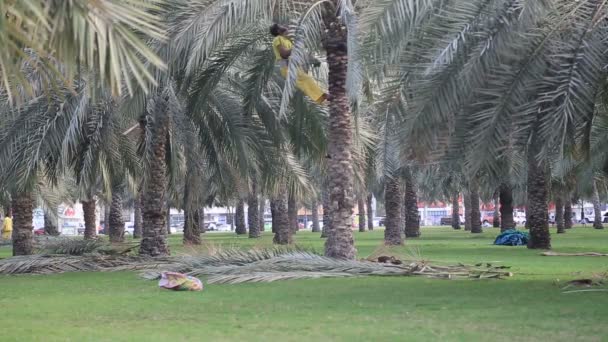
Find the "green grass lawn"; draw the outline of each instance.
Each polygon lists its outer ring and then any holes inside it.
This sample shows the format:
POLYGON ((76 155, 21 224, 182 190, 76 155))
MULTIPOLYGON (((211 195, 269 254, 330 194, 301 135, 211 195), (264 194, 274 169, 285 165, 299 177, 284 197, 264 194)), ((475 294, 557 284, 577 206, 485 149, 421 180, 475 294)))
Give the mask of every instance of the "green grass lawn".
MULTIPOLYGON (((407 245, 396 252, 405 255, 413 255, 437 262, 494 262, 511 266, 515 276, 506 280, 474 281, 454 281, 417 278, 381 278, 377 277, 289 281, 267 284, 209 285, 200 293, 171 292, 157 288, 156 283, 142 280, 134 273, 82 273, 41 276, 0 277, 0 341, 87 341, 94 340, 119 341, 451 341, 608 341, 608 292, 564 293, 560 290, 560 282, 608 271, 608 257, 543 257, 524 247, 502 247, 490 245, 498 230, 489 228, 484 234, 473 236, 469 233, 442 228, 425 228, 421 239, 407 241, 407 245)), ((585 251, 608 252, 608 231, 596 231, 590 228, 578 228, 560 236, 553 235, 554 250, 566 252, 585 251)), ((249 247, 270 245, 270 234, 257 241, 226 234, 206 234, 206 249, 215 249, 236 246, 249 247)), ((360 257, 368 256, 381 245, 383 231, 355 233, 360 257)), ((321 251, 323 242, 316 234, 300 232, 297 236, 297 244, 321 251)), ((171 236, 173 253, 188 253, 180 245, 180 236, 171 236)), ((7 256, 10 252, 6 247, 0 250, 0 256, 7 256)))

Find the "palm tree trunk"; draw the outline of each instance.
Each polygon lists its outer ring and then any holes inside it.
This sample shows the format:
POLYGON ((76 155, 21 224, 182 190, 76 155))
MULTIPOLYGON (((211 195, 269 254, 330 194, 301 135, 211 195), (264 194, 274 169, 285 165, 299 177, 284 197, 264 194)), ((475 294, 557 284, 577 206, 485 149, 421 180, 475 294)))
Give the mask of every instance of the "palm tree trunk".
POLYGON ((110 215, 109 234, 110 242, 115 243, 120 243, 124 242, 124 225, 123 214, 122 195, 120 190, 121 189, 117 188, 112 190, 112 201, 110 209, 110 215))
POLYGON ((459 214, 460 210, 459 199, 460 195, 457 191, 452 197, 452 228, 456 230, 460 230, 461 229, 460 224, 460 216, 459 214))
POLYGON ((331 226, 325 245, 325 255, 331 257, 342 259, 354 259, 356 255, 352 230, 352 218, 354 202, 352 157, 351 153, 353 144, 352 118, 349 107, 349 100, 346 93, 346 82, 348 63, 347 38, 347 31, 342 21, 338 16, 338 11, 340 0, 331 0, 325 3, 323 15, 326 31, 324 42, 329 70, 328 79, 328 85, 331 98, 329 109, 329 148, 328 170, 330 198, 329 207, 331 226))
POLYGON ((13 245, 13 256, 25 255, 29 255, 33 254, 33 228, 32 224, 33 220, 33 204, 34 202, 31 193, 27 192, 22 192, 16 194, 13 198, 12 203, 13 225, 12 239, 13 245))
POLYGON ((265 212, 266 208, 265 207, 266 203, 266 199, 262 196, 260 197, 259 208, 259 212, 258 210, 259 218, 259 222, 260 232, 264 232, 265 230, 265 212))
MULTIPOLYGON (((184 211, 183 241, 183 245, 201 245, 201 240, 199 227, 198 208, 194 204, 194 200, 190 191, 190 187, 186 186, 184 189, 183 205, 184 211)), ((190 180, 192 178, 190 172, 187 171, 186 180, 190 180)))
POLYGON ((288 195, 286 189, 283 189, 273 202, 274 203, 273 218, 273 229, 275 230, 275 234, 273 240, 275 244, 283 245, 292 244, 292 240, 293 232, 290 226, 287 204, 288 200, 288 195))
POLYGON ((528 244, 528 248, 533 249, 551 249, 550 235, 548 221, 548 192, 547 177, 548 179, 547 165, 545 161, 539 163, 535 157, 534 148, 529 151, 528 162, 527 199, 528 201, 527 210, 530 234, 530 238, 528 244))
POLYGON ((358 206, 359 220, 358 224, 359 228, 359 232, 365 232, 366 230, 366 219, 365 206, 365 202, 364 200, 361 196, 358 200, 358 206))
POLYGON ((572 200, 569 195, 569 193, 568 192, 565 198, 564 213, 564 225, 565 229, 571 229, 572 227, 573 210, 572 209, 572 200))
POLYGON ((555 214, 555 220, 557 228, 557 233, 560 234, 565 233, 564 216, 564 202, 562 193, 558 192, 556 192, 555 197, 555 205, 556 209, 555 214))
POLYGON ((170 235, 172 234, 171 227, 171 207, 170 202, 167 202, 165 210, 166 210, 166 218, 165 229, 167 234, 170 235))
POLYGON ((166 210, 167 204, 166 193, 167 189, 166 162, 166 150, 167 138, 169 127, 169 115, 166 101, 163 99, 158 99, 155 110, 157 115, 157 122, 149 123, 154 126, 150 128, 152 154, 148 170, 149 178, 146 184, 143 195, 143 237, 140 247, 140 254, 151 256, 162 256, 170 254, 170 250, 166 240, 167 231, 166 224, 171 219, 167 215, 166 210))
MULTIPOLYGON (((60 233, 57 226, 56 220, 51 214, 46 211, 48 210, 44 210, 44 231, 45 235, 54 236, 58 236, 61 234, 60 233)), ((57 208, 54 208, 55 212, 55 216, 56 218, 57 212, 57 208)), ((54 210, 52 209, 47 209, 50 210, 54 210)))
POLYGON ((385 200, 386 220, 384 238, 385 245, 390 246, 402 245, 403 243, 401 224, 401 213, 402 199, 399 181, 397 178, 387 180, 385 187, 385 200))
POLYGON ((239 199, 236 210, 235 215, 235 227, 236 227, 235 231, 237 235, 243 235, 247 234, 247 229, 245 221, 244 202, 244 200, 240 199, 239 199))
POLYGON ((320 224, 319 221, 319 217, 318 206, 317 197, 315 196, 312 200, 311 206, 312 214, 312 232, 316 233, 321 232, 320 224))
POLYGON ((88 201, 82 201, 82 205, 84 217, 85 226, 84 237, 85 240, 89 240, 97 238, 96 219, 96 199, 91 199, 88 201))
POLYGON ((104 203, 104 234, 108 236, 109 236, 109 229, 110 215, 110 211, 111 205, 107 203, 104 203))
POLYGON ((367 219, 368 229, 369 231, 373 231, 374 227, 373 216, 373 211, 372 202, 373 198, 372 194, 369 194, 366 199, 367 219))
POLYGON ((421 233, 420 228, 420 223, 418 205, 417 190, 417 186, 413 177, 410 170, 407 170, 405 173, 405 220, 405 234, 406 238, 413 238, 420 237, 421 233))
POLYGON ((136 239, 142 239, 143 229, 142 208, 141 193, 142 192, 138 193, 135 199, 134 208, 134 229, 133 238, 136 239))
POLYGON ((513 213, 513 201, 512 186, 507 183, 501 183, 499 190, 500 214, 501 232, 511 229, 515 229, 515 223, 513 213))
POLYGON ((465 224, 465 231, 471 231, 471 197, 469 192, 465 192, 463 196, 464 200, 464 204, 465 224))
POLYGON ((277 199, 272 199, 271 197, 270 201, 271 221, 271 226, 272 224, 271 231, 274 235, 275 234, 277 233, 276 228, 278 223, 277 219, 278 217, 277 206, 279 205, 277 199))
POLYGON ((471 214, 471 233, 483 233, 482 228, 480 208, 479 186, 476 180, 472 180, 470 186, 470 198, 471 208, 470 212, 471 214))
POLYGON ((596 229, 604 229, 602 222, 601 208, 599 191, 598 190, 597 182, 594 178, 593 183, 593 198, 594 216, 594 220, 593 227, 596 229))
POLYGON ((294 196, 290 192, 288 202, 288 209, 289 223, 291 231, 295 234, 297 233, 299 227, 298 226, 298 216, 297 214, 298 210, 297 206, 297 202, 294 196))
POLYGON ((494 192, 494 199, 493 197, 494 203, 493 226, 495 228, 499 228, 501 219, 499 209, 499 191, 494 192))
POLYGON ((249 234, 249 238, 259 238, 260 236, 259 217, 258 208, 259 210, 256 179, 254 178, 252 181, 252 187, 251 192, 248 199, 248 218, 249 234))
POLYGON ((328 234, 331 229, 331 220, 329 212, 329 200, 330 202, 329 195, 329 191, 325 190, 322 195, 322 199, 323 203, 322 202, 323 214, 323 224, 321 238, 327 238, 328 234))

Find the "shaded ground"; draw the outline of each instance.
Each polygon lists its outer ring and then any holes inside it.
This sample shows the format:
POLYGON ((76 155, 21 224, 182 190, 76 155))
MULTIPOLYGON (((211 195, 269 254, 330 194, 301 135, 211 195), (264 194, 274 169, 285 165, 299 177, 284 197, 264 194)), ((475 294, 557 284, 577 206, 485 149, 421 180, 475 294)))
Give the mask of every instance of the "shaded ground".
MULTIPOLYGON (((440 262, 497 262, 512 266, 515 277, 502 281, 450 281, 415 278, 371 278, 292 281, 268 284, 210 285, 201 293, 177 293, 157 289, 156 283, 143 281, 133 273, 100 274, 96 273, 41 276, 0 277, 1 341, 45 340, 172 341, 232 341, 236 340, 273 341, 329 340, 382 341, 411 340, 476 341, 488 340, 499 341, 600 341, 607 338, 608 292, 562 294, 556 283, 608 271, 608 257, 542 257, 524 247, 500 247, 490 245, 498 230, 489 228, 483 235, 473 236, 467 232, 456 232, 443 228, 425 228, 421 239, 408 241, 398 252, 440 262)), ((555 251, 570 252, 594 251, 608 253, 608 231, 579 228, 562 236, 552 235, 555 251)), ((227 234, 206 234, 207 248, 212 250, 232 246, 261 246, 271 243, 271 236, 266 234, 262 240, 252 240, 227 234)), ((368 256, 381 244, 383 231, 355 233, 360 257, 368 256)), ((301 232, 296 236, 299 244, 321 250, 323 241, 315 234, 301 232)), ((173 252, 186 252, 178 245, 182 236, 172 236, 173 252)), ((6 256, 9 248, 3 248, 0 255, 6 256)))

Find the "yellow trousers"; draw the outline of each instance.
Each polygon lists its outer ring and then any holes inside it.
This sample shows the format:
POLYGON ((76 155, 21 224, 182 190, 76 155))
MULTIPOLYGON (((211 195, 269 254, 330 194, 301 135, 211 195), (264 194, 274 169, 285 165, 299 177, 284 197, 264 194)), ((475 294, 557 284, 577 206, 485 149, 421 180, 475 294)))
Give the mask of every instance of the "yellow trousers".
POLYGON ((12 231, 3 231, 2 234, 2 239, 5 240, 11 239, 12 231))
MULTIPOLYGON (((310 75, 306 73, 301 70, 298 70, 297 75, 296 84, 296 88, 303 92, 307 96, 314 101, 319 104, 323 103, 324 99, 323 96, 325 92, 323 91, 317 83, 310 75)), ((281 72, 282 76, 286 78, 288 73, 288 67, 282 67, 281 72)))

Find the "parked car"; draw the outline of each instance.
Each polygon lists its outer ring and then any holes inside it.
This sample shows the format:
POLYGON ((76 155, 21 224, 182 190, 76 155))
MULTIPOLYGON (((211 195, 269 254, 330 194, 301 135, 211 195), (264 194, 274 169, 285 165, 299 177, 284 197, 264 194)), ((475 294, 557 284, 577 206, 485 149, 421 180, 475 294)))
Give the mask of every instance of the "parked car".
POLYGON ((386 218, 384 217, 383 217, 379 220, 378 225, 378 226, 383 227, 384 227, 386 222, 386 218))
MULTIPOLYGON (((312 230, 313 222, 311 221, 309 221, 306 229, 308 229, 312 230)), ((319 222, 319 228, 323 228, 323 222, 321 219, 319 222)))
POLYGON ((125 235, 133 235, 134 231, 134 223, 132 222, 126 222, 125 225, 125 235))
POLYGON ((217 223, 215 222, 205 222, 204 226, 207 231, 216 231, 217 229, 217 223))

